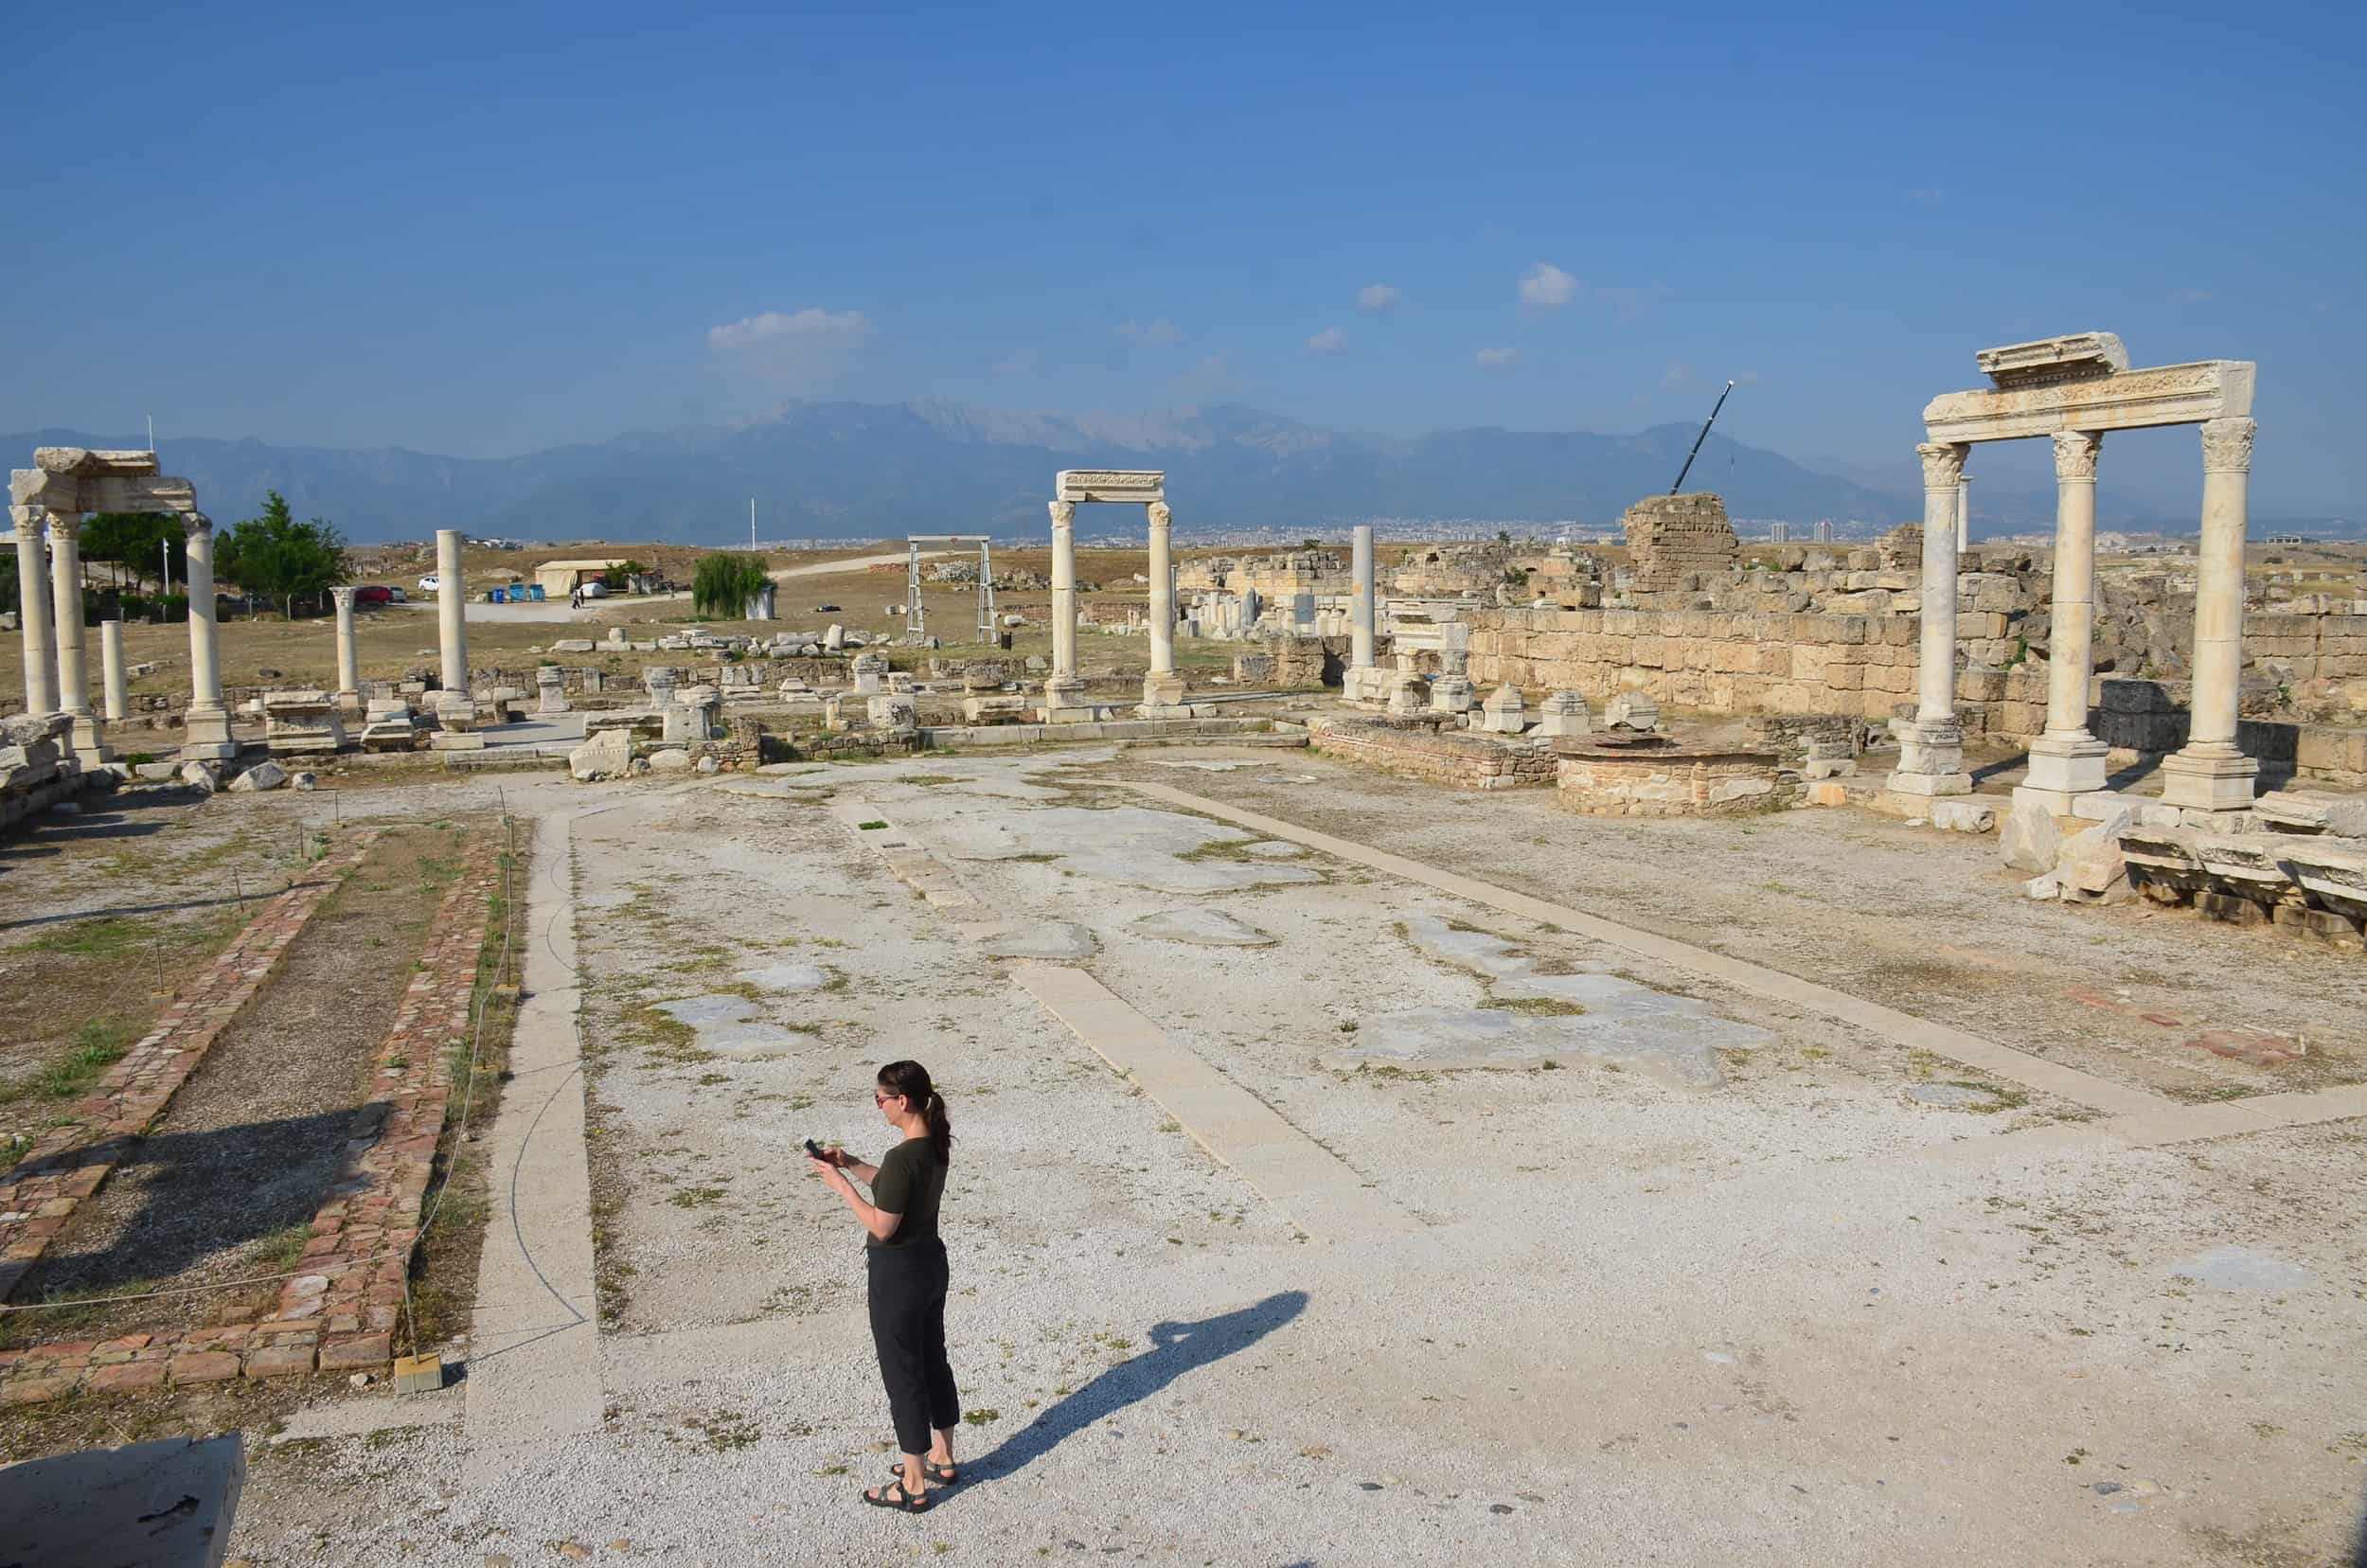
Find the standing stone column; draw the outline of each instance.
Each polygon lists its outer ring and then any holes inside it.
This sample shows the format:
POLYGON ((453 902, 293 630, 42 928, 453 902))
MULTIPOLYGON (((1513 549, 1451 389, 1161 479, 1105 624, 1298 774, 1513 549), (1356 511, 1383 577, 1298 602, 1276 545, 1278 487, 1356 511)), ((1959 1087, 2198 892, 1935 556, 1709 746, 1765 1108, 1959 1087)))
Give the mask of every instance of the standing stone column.
POLYGON ((1077 676, 1077 611, 1074 532, 1075 502, 1055 501, 1049 504, 1052 531, 1052 671, 1045 687, 1045 717, 1048 722, 1077 718, 1083 707, 1081 681, 1077 676))
POLYGON ((440 664, 440 685, 444 693, 468 695, 470 684, 465 628, 466 589, 462 567, 463 534, 459 530, 437 530, 436 544, 438 587, 437 597, 440 664))
POLYGON ((54 665, 54 641, 51 633, 43 512, 30 508, 12 508, 19 579, 20 618, 27 714, 35 716, 47 715, 57 710, 57 695, 52 676, 54 665))
POLYGON ((53 628, 58 652, 58 710, 73 719, 72 746, 78 759, 85 769, 98 767, 110 759, 89 698, 86 631, 83 622, 82 577, 79 546, 80 516, 52 513, 50 517, 53 628))
POLYGON ((129 711, 127 673, 122 646, 123 622, 119 619, 107 619, 100 622, 103 701, 103 717, 108 723, 126 722, 129 711))
POLYGON ((1171 556, 1171 508, 1162 501, 1148 504, 1148 554, 1150 668, 1144 684, 1143 704, 1147 707, 1176 706, 1184 701, 1184 680, 1174 670, 1174 637, 1175 615, 1171 556))
POLYGON ((2072 431, 2054 436, 2058 500, 2049 649, 2049 695, 2045 733, 2030 746, 2027 782, 2014 792, 2016 800, 2036 799, 2057 815, 2069 815, 2075 796, 2106 788, 2107 747, 2088 730, 2088 697, 2092 656, 2095 476, 2102 434, 2072 431))
POLYGON ((356 588, 352 586, 338 586, 330 588, 335 613, 338 705, 348 710, 358 710, 362 705, 358 684, 358 651, 355 618, 356 588))
POLYGON ((2186 746, 2163 761, 2163 803, 2204 811, 2238 811, 2251 807, 2258 765, 2236 747, 2244 598, 2243 552, 2248 523, 2248 475, 2256 423, 2247 417, 2208 420, 2199 425, 2204 472, 2197 591, 2191 731, 2186 746))
POLYGON ((1967 443, 1926 443, 1916 447, 1924 467, 1926 506, 1923 534, 1918 703, 1915 720, 1901 738, 1900 762, 1887 782, 1894 792, 1921 795, 1969 794, 1972 785, 1963 762, 1962 731, 1953 715, 1957 559, 1955 527, 1956 488, 1969 449, 1967 443))
POLYGON ((1379 702, 1385 700, 1387 690, 1375 670, 1375 627, 1373 532, 1370 525, 1361 525, 1352 529, 1350 604, 1350 654, 1348 667, 1344 675, 1343 698, 1352 702, 1379 702))
POLYGON ((186 760, 221 762, 234 759, 238 753, 222 695, 216 618, 213 563, 213 524, 205 514, 194 511, 184 514, 192 686, 192 703, 186 716, 185 742, 179 755, 186 760))
POLYGON ((1959 477, 1956 493, 1956 524, 1957 548, 1960 555, 1970 547, 1968 478, 1959 477))

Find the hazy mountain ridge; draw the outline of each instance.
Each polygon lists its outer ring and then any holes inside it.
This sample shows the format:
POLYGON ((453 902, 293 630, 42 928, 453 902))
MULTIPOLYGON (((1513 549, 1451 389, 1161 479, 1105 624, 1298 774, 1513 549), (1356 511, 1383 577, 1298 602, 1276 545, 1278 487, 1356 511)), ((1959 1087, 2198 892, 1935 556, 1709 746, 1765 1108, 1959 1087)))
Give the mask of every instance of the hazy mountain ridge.
MULTIPOLYGON (((623 537, 724 543, 745 535, 748 496, 757 497, 759 531, 767 538, 958 530, 1041 534, 1054 471, 1079 466, 1164 467, 1181 525, 1323 527, 1372 517, 1579 523, 1606 528, 1637 498, 1667 490, 1697 427, 1669 424, 1625 436, 1477 428, 1396 437, 1330 430, 1234 404, 1141 414, 1004 411, 939 401, 881 404, 804 401, 741 426, 644 431, 500 459, 461 458, 392 447, 363 451, 205 437, 173 438, 161 453, 166 470, 191 478, 206 509, 224 522, 253 514, 269 488, 284 493, 298 515, 332 518, 356 541, 422 536, 438 526, 539 538, 623 537)), ((1920 497, 1813 472, 1785 456, 1712 435, 1687 486, 1719 490, 1737 518, 1858 519, 1877 528, 1920 513, 1920 497)), ((27 458, 35 444, 140 446, 139 438, 52 430, 0 437, 27 458)))

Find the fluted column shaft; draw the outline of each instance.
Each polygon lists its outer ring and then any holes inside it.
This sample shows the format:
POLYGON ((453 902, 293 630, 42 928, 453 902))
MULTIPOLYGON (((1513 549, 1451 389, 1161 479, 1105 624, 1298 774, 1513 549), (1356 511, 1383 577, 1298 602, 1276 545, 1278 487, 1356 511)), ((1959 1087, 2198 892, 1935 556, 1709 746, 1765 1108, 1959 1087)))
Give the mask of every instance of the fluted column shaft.
POLYGON ((1956 544, 1960 555, 1970 545, 1968 478, 1959 477, 1956 493, 1956 544))
POLYGON ((1171 557, 1171 509, 1163 502, 1148 505, 1148 546, 1150 670, 1153 675, 1169 673, 1173 670, 1175 620, 1171 557))
POLYGON ((45 715, 57 711, 57 692, 52 679, 54 649, 50 621, 50 595, 46 573, 44 514, 27 507, 13 509, 19 583, 20 623, 24 657, 27 710, 29 715, 45 715))
POLYGON ((1054 502, 1050 504, 1052 533, 1052 606, 1053 633, 1052 673, 1055 679, 1074 679, 1076 672, 1077 607, 1075 583, 1074 503, 1054 502))

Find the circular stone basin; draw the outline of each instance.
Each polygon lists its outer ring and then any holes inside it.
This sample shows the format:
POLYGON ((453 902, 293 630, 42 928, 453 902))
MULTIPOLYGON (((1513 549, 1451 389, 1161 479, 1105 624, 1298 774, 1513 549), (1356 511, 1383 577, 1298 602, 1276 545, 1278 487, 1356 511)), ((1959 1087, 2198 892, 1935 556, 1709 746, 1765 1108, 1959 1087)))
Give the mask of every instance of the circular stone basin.
POLYGON ((1664 816, 1744 814, 1789 807, 1799 799, 1803 788, 1797 774, 1783 768, 1776 753, 1682 742, 1664 736, 1594 735, 1559 740, 1556 745, 1557 799, 1565 809, 1593 815, 1664 816))

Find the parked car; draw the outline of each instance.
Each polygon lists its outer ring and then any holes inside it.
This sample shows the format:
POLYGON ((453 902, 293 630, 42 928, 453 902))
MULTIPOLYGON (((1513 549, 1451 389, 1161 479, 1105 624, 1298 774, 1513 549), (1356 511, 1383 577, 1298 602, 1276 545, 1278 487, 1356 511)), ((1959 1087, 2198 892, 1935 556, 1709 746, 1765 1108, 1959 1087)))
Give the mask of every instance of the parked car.
POLYGON ((432 594, 436 593, 440 590, 440 578, 438 573, 429 573, 419 578, 418 585, 421 592, 432 594))
POLYGON ((609 597, 610 591, 604 580, 596 578, 584 579, 580 586, 580 590, 584 598, 589 599, 602 598, 609 597))
POLYGON ((400 601, 403 597, 400 590, 383 585, 365 585, 357 588, 354 596, 357 606, 383 606, 400 601))

